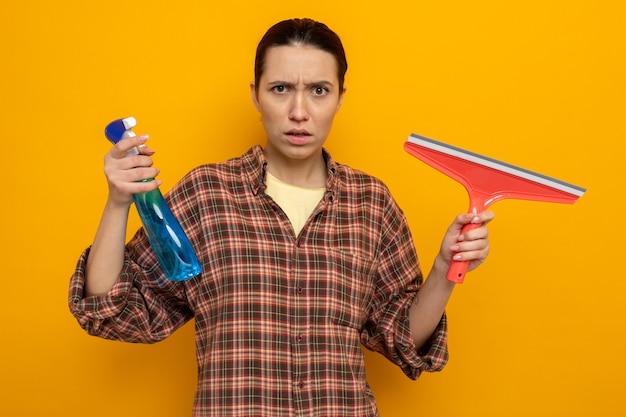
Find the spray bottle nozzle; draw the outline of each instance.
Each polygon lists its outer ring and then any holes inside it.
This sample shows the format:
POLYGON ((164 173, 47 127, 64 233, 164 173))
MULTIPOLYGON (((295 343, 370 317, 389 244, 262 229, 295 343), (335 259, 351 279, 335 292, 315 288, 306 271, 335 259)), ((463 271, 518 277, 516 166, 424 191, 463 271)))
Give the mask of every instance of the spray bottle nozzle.
POLYGON ((137 123, 135 117, 126 117, 128 118, 119 119, 115 120, 107 125, 105 129, 105 135, 109 141, 115 144, 119 141, 124 138, 135 136, 134 132, 131 129, 135 127, 137 123))

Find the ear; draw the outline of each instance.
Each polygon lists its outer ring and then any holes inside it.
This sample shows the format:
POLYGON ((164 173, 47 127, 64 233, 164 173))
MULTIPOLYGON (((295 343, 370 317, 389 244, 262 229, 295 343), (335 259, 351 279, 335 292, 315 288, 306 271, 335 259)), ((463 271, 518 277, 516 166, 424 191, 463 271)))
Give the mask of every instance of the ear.
POLYGON ((258 97, 255 84, 256 83, 252 82, 250 84, 250 91, 251 97, 256 109, 260 112, 260 105, 258 99, 258 97))
POLYGON ((344 96, 347 90, 346 86, 344 84, 342 92, 340 93, 336 109, 336 113, 338 112, 340 108, 343 101, 344 96))

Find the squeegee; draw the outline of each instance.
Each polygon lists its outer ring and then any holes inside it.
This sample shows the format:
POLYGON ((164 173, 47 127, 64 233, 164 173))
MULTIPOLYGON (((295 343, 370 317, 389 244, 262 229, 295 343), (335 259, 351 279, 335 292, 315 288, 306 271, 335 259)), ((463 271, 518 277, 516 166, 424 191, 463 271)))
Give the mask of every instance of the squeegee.
MULTIPOLYGON (((461 183, 469 194, 470 204, 469 212, 475 214, 484 210, 497 201, 505 199, 514 199, 573 204, 586 190, 580 187, 506 163, 416 134, 411 134, 405 143, 404 147, 407 152, 434 168, 461 183)), ((447 279, 453 282, 462 283, 468 268, 469 261, 452 261, 447 274, 447 279)), ((462 229, 462 233, 481 226, 478 224, 468 224, 462 229)))

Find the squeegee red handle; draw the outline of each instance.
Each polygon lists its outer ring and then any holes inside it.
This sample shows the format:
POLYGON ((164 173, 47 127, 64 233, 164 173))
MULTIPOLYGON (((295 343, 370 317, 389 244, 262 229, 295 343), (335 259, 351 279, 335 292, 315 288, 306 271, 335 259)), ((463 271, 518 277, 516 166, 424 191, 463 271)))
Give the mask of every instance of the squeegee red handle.
MULTIPOLYGON (((469 261, 457 261, 453 260, 450 265, 447 273, 446 278, 450 281, 456 283, 463 283, 467 270, 469 266, 469 261)), ((475 229, 481 226, 480 224, 472 223, 465 225, 462 229, 461 234, 466 233, 467 231, 475 229)))

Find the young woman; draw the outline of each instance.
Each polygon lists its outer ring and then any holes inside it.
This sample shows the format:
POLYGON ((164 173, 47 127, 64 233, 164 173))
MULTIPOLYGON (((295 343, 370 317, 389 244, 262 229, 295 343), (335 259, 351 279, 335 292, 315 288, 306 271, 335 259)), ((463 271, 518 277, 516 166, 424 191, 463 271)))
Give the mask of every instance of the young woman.
POLYGON ((164 277, 143 229, 125 246, 125 230, 133 193, 150 191, 161 183, 136 181, 158 175, 144 136, 122 140, 105 156, 105 171, 109 186, 109 195, 93 245, 82 254, 71 282, 69 301, 72 313, 90 334, 117 340, 150 343, 164 339, 190 319, 195 318, 198 380, 193 416, 378 416, 374 399, 366 381, 361 345, 384 355, 413 379, 423 371, 441 370, 447 359, 445 306, 455 285, 444 278, 452 257, 471 261, 470 270, 485 260, 489 247, 485 225, 493 218, 492 212, 458 216, 446 232, 439 253, 426 281, 422 275, 406 219, 385 186, 375 178, 334 161, 323 146, 345 93, 344 76, 348 65, 338 36, 323 24, 305 18, 279 22, 268 30, 258 46, 251 94, 268 138, 264 147, 256 146, 239 158, 195 168, 169 191, 168 201, 190 239, 203 266, 203 274, 185 282, 170 282, 164 277), (471 221, 483 226, 461 235, 462 227, 471 221), (141 145, 141 155, 125 157, 127 150, 141 145))

